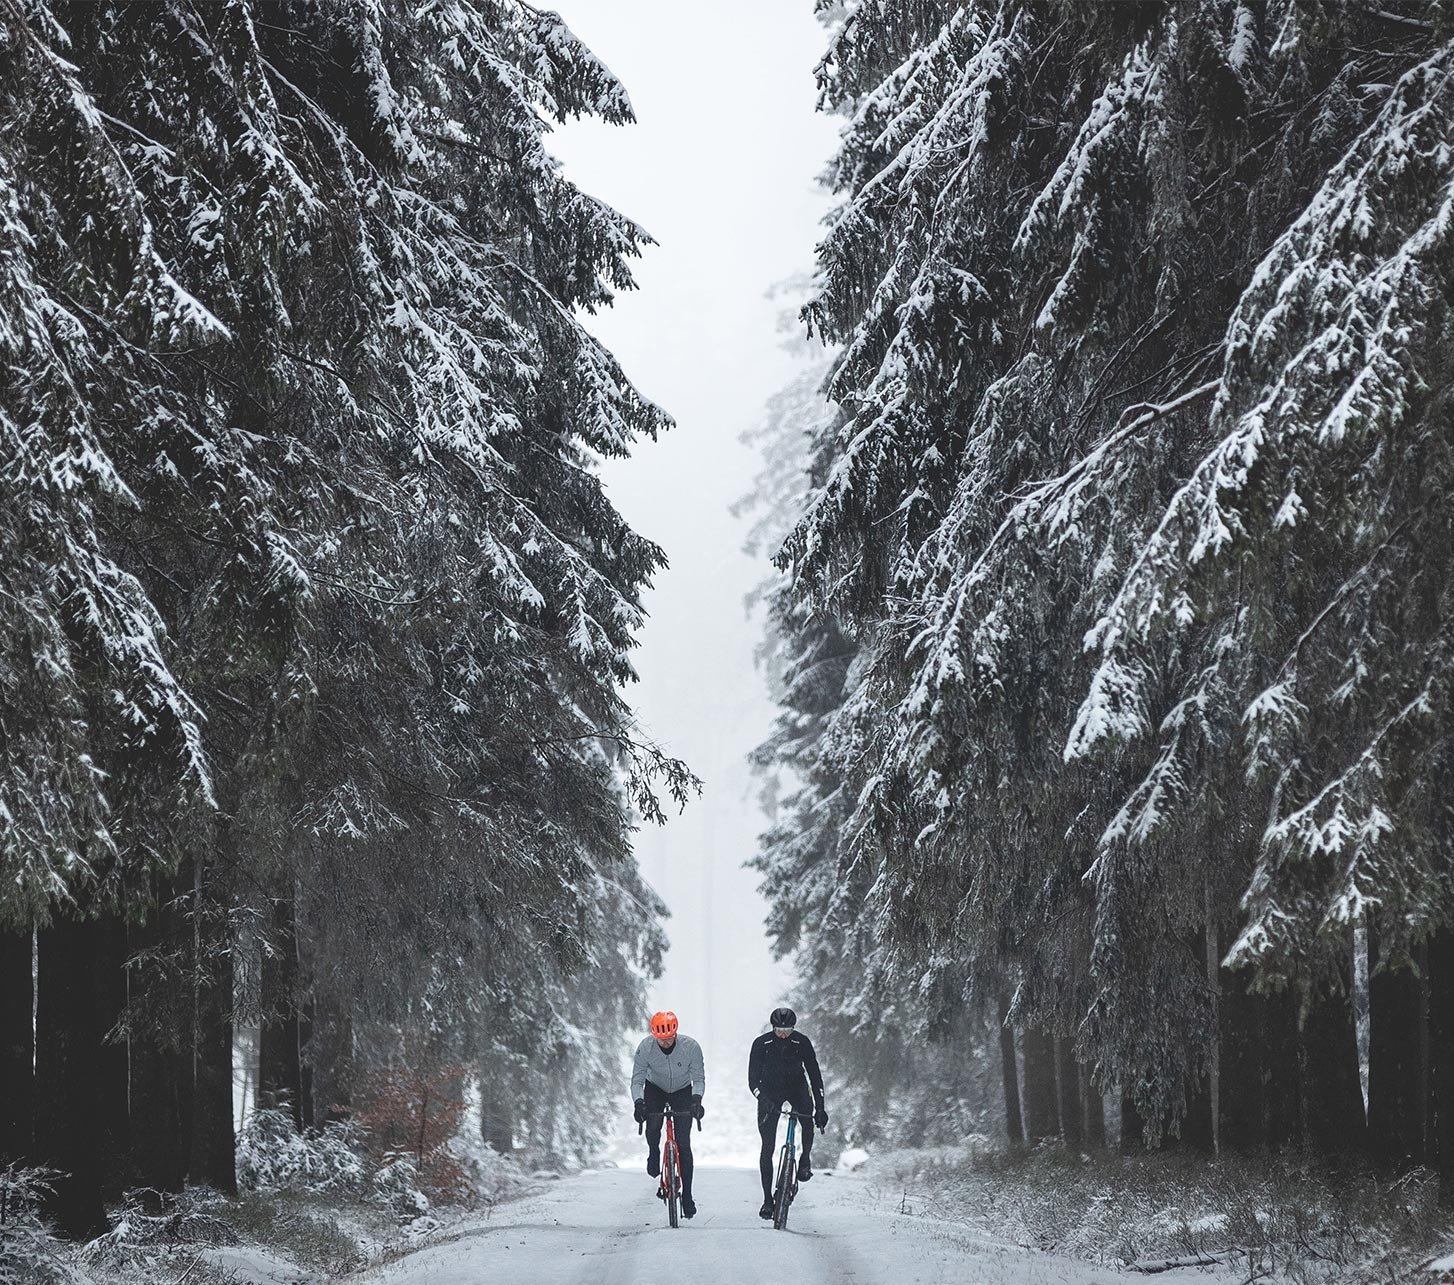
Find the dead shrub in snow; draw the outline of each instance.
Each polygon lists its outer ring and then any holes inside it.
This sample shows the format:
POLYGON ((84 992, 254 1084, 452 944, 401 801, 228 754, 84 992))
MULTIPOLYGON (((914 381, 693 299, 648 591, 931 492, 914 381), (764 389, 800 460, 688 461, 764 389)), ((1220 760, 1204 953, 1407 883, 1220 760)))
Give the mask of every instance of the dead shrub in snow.
POLYGON ((461 1065, 400 1062, 371 1073, 365 1080, 358 1120, 366 1132, 369 1148, 380 1162, 379 1177, 402 1187, 405 1165, 412 1169, 408 1180, 433 1201, 464 1203, 470 1196, 468 1177, 449 1145, 456 1135, 465 1112, 466 1071, 461 1065))

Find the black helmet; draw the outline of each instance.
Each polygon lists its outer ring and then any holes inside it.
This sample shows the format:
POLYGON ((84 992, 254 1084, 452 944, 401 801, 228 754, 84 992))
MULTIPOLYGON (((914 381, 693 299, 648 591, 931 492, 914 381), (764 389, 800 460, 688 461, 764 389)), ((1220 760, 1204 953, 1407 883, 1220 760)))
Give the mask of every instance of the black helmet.
POLYGON ((793 1028, 796 1024, 796 1014, 791 1008, 781 1007, 776 1009, 771 1013, 769 1021, 770 1025, 775 1028, 793 1028))

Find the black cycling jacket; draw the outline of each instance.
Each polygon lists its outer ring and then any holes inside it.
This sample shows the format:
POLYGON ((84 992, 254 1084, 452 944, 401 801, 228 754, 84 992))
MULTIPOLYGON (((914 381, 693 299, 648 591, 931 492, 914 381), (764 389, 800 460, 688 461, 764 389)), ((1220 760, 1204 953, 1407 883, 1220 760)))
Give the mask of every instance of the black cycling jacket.
POLYGON ((780 1102, 795 1096, 795 1090, 800 1091, 805 1082, 810 1083, 816 1105, 822 1107, 824 1100, 823 1079, 812 1044, 806 1036, 796 1031, 785 1039, 780 1039, 770 1031, 755 1040, 751 1047, 748 1069, 748 1084, 752 1092, 780 1102))

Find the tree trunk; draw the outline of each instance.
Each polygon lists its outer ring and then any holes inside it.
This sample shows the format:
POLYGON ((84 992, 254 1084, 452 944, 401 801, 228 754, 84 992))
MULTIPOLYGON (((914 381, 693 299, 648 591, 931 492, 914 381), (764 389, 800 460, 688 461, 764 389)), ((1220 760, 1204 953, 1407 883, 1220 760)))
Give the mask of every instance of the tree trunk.
POLYGON ((1032 1146, 1041 1141, 1060 1136, 1059 1108, 1056 1081, 1056 1053, 1054 1038, 1040 1025, 1023 1028, 1020 1044, 1022 1112, 1026 1141, 1032 1146))
POLYGON ((1376 931, 1370 925, 1370 1028, 1368 1128, 1370 1149, 1375 1158, 1398 1168, 1423 1161, 1426 1125, 1427 1081, 1424 1065, 1426 1049, 1426 1013, 1423 983, 1409 968, 1386 968, 1376 931))
POLYGON ((97 1027, 101 1042, 95 1052, 102 1126, 92 1144, 105 1200, 117 1200, 129 1184, 131 1144, 127 1046, 119 1028, 126 1012, 126 976, 127 938, 125 922, 117 915, 109 915, 94 923, 97 943, 96 969, 94 979, 97 1027))
POLYGON ((498 1090, 498 1084, 491 1085, 482 1073, 480 1082, 481 1114, 480 1128, 482 1140, 500 1155, 510 1155, 514 1150, 514 1141, 510 1110, 498 1090))
MULTIPOLYGON (((134 1185, 169 1192, 180 1191, 184 1185, 189 1151, 189 1061, 184 1052, 189 1044, 190 1007, 172 969, 145 962, 130 971, 129 1023, 131 1178, 134 1185)), ((181 909, 174 903, 180 889, 169 881, 159 881, 144 920, 131 929, 129 941, 132 956, 148 960, 155 956, 178 964, 189 957, 189 936, 181 909)))
MULTIPOLYGON (((1204 958, 1207 983, 1211 993, 1217 1027, 1220 1028, 1222 1017, 1222 1002, 1220 988, 1219 963, 1221 956, 1216 920, 1213 912, 1210 882, 1204 885, 1204 903, 1207 915, 1204 931, 1204 958)), ((1209 1148, 1212 1154, 1220 1154, 1221 1146, 1221 1100, 1221 1069, 1219 1039, 1213 1038, 1209 1052, 1207 1073, 1208 1083, 1208 1106, 1209 1148)))
POLYGON ((1132 1094, 1128 1091, 1123 1091, 1120 1100, 1120 1127, 1118 1145, 1122 1155, 1136 1155, 1145 1152, 1145 1126, 1144 1119, 1134 1101, 1132 1094))
POLYGON ((1056 1058, 1054 1041, 1042 1026, 1032 1025, 1025 1029, 1023 1037, 1023 1058, 1024 1110, 1027 1141, 1032 1145, 1059 1134, 1059 1117, 1056 1090, 1056 1058))
POLYGON ((1302 1135, 1305 1146, 1319 1154, 1332 1155, 1362 1151, 1366 1143, 1367 1133, 1357 1055, 1357 1037, 1352 1006, 1347 992, 1309 995, 1301 1029, 1302 1135))
POLYGON ((305 1123, 302 1084, 301 1035, 298 1011, 298 965, 292 900, 280 899, 273 903, 270 931, 263 952, 260 973, 261 1018, 258 1039, 257 1106, 287 1108, 297 1129, 305 1123))
POLYGON ((230 1194, 236 1194, 235 1147, 232 1094, 233 1064, 232 1054, 233 960, 227 911, 204 896, 201 866, 193 868, 194 892, 192 905, 193 949, 192 1091, 190 1095, 190 1148, 188 1180, 230 1194))
POLYGON ((0 1097, 0 1163, 28 1158, 31 1150, 34 1088, 33 1071, 34 1050, 32 949, 34 936, 31 931, 2 930, 0 934, 0 1082, 6 1086, 0 1097))
POLYGON ((346 1119, 351 1115, 353 1100, 353 1032, 351 1014, 325 994, 316 998, 303 1051, 305 1078, 305 1096, 312 1110, 315 1123, 346 1119))
MULTIPOLYGON (((1186 1111, 1179 1125, 1177 1140, 1181 1148, 1210 1155, 1215 1153, 1215 1139, 1211 1084, 1209 1077, 1204 1074, 1189 1091, 1186 1111)), ((1163 1147, 1168 1146, 1167 1140, 1163 1138, 1163 1147)))
POLYGON ((1439 1200, 1445 1207, 1454 1206, 1454 929, 1446 928, 1436 933, 1427 946, 1431 1065, 1430 1072, 1433 1094, 1433 1162, 1439 1177, 1439 1200))
POLYGON ((1218 1033, 1220 1057, 1219 1142, 1227 1150, 1244 1154, 1254 1153, 1266 1143, 1265 1125, 1267 1110, 1264 1069, 1269 1069, 1265 1049, 1267 1034, 1267 999, 1248 992, 1249 972, 1224 970, 1220 990, 1218 1033))
MULTIPOLYGON (((1270 1149, 1279 1150, 1301 1145, 1305 1136, 1302 1125, 1305 1079, 1302 1067, 1301 997, 1294 988, 1287 989, 1262 998, 1261 1135, 1270 1149)), ((1352 1086, 1358 1098, 1353 1104, 1357 1111, 1355 1136, 1361 1137, 1363 1118, 1355 1033, 1351 1054, 1346 1045, 1337 1046, 1345 1056, 1344 1071, 1352 1071, 1352 1086)))
POLYGON ((313 1128, 318 1124, 316 1098, 316 1076, 309 1059, 309 1046, 313 1043, 315 1028, 315 1004, 310 995, 300 1006, 297 1020, 299 1048, 299 1115, 303 1128, 313 1128))
MULTIPOLYGON (((1180 1120, 1173 1125, 1169 1136, 1163 1132, 1160 1145, 1162 1149, 1183 1149, 1214 1155, 1216 1147, 1216 1127, 1214 1099, 1216 1071, 1216 1036, 1206 1054, 1208 1065, 1194 1083, 1186 1086, 1185 1111, 1180 1120)), ((1219 1020, 1219 1002, 1215 990, 1215 931, 1208 923, 1202 930, 1190 935, 1186 940, 1187 948, 1210 985, 1213 1025, 1219 1020)))
POLYGON ((1103 1150, 1106 1145, 1105 1107, 1104 1096, 1093 1081, 1092 1068, 1082 1065, 1080 1069, 1080 1087, 1085 1125, 1085 1144, 1089 1149, 1103 1150))
POLYGON ((63 1236, 87 1240, 107 1231, 95 1146, 104 1126, 104 1079, 100 1070, 101 1025, 97 1002, 96 971, 99 961, 97 926, 59 915, 37 935, 37 1002, 34 1154, 37 1161, 61 1172, 46 1209, 63 1236))
POLYGON ((1063 1141, 1069 1150, 1078 1153, 1084 1145, 1084 1124, 1080 1091, 1080 1069, 1074 1055, 1073 1039, 1060 1035, 1055 1039, 1056 1065, 1057 1103, 1063 1141))
POLYGON ((1007 1139, 1011 1149, 1018 1149, 1024 1145, 1024 1133, 1014 1035, 1008 1020, 1010 1006, 1008 996, 1001 994, 999 998, 999 1039, 1001 1059, 1001 1076, 1007 1139))

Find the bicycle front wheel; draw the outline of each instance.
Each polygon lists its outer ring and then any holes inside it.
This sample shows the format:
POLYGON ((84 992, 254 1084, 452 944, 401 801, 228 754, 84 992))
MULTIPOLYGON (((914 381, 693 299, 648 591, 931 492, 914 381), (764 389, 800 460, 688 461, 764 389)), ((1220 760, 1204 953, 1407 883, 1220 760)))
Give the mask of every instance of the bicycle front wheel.
POLYGON ((674 1229, 679 1227, 680 1203, 680 1192, 676 1150, 674 1146, 668 1146, 663 1157, 663 1180, 667 1195, 669 1226, 674 1229))
POLYGON ((794 1161, 791 1149, 785 1145, 781 1150, 777 1179, 774 1196, 774 1205, 773 1226, 780 1231, 786 1227, 792 1196, 792 1189, 794 1161))

